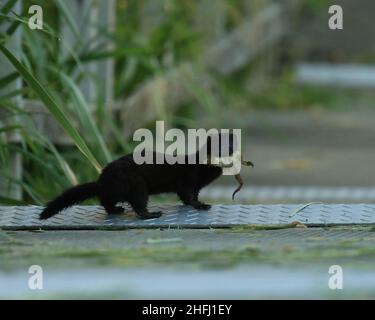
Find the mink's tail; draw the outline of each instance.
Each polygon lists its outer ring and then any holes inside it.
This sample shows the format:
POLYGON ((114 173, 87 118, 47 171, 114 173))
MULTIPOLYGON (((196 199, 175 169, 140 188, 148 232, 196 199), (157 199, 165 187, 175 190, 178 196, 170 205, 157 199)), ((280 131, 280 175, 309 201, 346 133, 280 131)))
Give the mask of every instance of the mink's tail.
POLYGON ((44 209, 41 213, 39 217, 41 220, 50 218, 58 213, 62 210, 82 201, 87 199, 96 197, 98 194, 98 185, 95 181, 90 183, 87 183, 76 186, 69 189, 64 192, 56 198, 48 203, 44 209))

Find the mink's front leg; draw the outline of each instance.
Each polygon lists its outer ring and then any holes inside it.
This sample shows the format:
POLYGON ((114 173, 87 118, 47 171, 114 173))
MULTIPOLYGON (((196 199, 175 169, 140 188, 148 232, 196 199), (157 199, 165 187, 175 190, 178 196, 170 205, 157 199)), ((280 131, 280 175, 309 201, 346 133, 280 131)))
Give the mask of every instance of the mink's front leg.
POLYGON ((182 202, 186 205, 189 205, 198 210, 208 210, 212 207, 210 206, 212 205, 206 204, 198 200, 198 195, 199 191, 193 190, 193 188, 184 188, 177 193, 182 202))
POLYGON ((147 208, 147 200, 145 200, 145 198, 140 195, 136 196, 138 197, 134 197, 128 200, 134 210, 141 219, 149 219, 158 218, 164 213, 160 211, 154 212, 149 212, 147 208))

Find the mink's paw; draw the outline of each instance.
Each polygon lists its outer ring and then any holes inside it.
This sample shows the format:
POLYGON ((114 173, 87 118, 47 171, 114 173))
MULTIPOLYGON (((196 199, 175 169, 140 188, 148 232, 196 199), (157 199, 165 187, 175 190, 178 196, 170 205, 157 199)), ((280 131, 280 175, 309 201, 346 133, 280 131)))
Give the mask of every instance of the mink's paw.
POLYGON ((120 214, 124 212, 124 208, 120 206, 116 206, 111 212, 111 214, 120 214))
POLYGON ((211 205, 203 203, 199 203, 201 204, 194 205, 194 208, 198 210, 207 210, 211 209, 211 205))
POLYGON ((108 215, 115 215, 120 214, 124 212, 124 208, 120 206, 113 206, 115 207, 106 208, 106 211, 108 215))
POLYGON ((160 211, 156 212, 150 212, 144 213, 139 216, 140 218, 145 220, 146 219, 151 219, 158 218, 164 213, 160 211))

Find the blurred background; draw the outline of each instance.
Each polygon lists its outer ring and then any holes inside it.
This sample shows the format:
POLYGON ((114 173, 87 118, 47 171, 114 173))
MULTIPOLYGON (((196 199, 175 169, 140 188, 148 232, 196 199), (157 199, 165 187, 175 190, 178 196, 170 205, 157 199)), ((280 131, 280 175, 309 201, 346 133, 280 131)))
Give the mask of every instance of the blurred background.
MULTIPOLYGON (((58 0, 42 1, 0 0, 0 204, 42 204, 71 185, 96 179, 100 167, 133 149, 132 132, 141 127, 155 129, 155 120, 165 120, 168 127, 186 128, 242 128, 242 148, 245 158, 255 162, 255 169, 243 168, 245 186, 235 201, 242 203, 259 203, 315 201, 334 202, 375 202, 374 148, 375 58, 374 18, 375 2, 368 0, 278 0, 178 0, 58 0), (342 5, 344 13, 344 30, 330 30, 328 7, 334 4, 342 5), (30 5, 40 5, 43 10, 43 30, 31 30, 28 26, 30 5)), ((223 177, 203 193, 204 197, 217 202, 231 202, 231 195, 237 184, 232 177, 223 177)), ((175 201, 168 196, 158 197, 154 201, 175 201)))

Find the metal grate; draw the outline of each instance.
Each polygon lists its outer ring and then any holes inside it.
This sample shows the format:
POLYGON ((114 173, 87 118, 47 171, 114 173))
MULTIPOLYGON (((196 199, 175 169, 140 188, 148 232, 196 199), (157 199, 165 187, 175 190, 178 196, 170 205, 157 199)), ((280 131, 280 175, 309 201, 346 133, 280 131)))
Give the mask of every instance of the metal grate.
POLYGON ((115 229, 138 228, 198 228, 225 227, 241 225, 256 225, 263 226, 267 225, 274 226, 288 224, 298 221, 308 226, 356 225, 375 224, 375 205, 365 204, 337 204, 333 205, 317 204, 307 205, 214 205, 210 211, 198 211, 188 206, 168 205, 158 205, 150 206, 150 211, 162 211, 166 213, 158 219, 141 220, 125 205, 126 212, 118 215, 107 215, 101 206, 75 206, 65 210, 47 221, 40 221, 37 217, 43 207, 33 206, 0 206, 0 229, 7 229, 80 229, 115 229))

